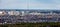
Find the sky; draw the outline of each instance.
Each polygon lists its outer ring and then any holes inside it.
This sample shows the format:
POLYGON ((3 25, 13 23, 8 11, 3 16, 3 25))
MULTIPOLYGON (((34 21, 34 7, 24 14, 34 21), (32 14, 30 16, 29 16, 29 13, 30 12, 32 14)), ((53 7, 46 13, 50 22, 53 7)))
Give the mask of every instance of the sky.
POLYGON ((60 0, 0 0, 0 9, 47 9, 51 10, 49 9, 53 10, 51 9, 56 10, 54 9, 59 10, 60 10, 60 0))

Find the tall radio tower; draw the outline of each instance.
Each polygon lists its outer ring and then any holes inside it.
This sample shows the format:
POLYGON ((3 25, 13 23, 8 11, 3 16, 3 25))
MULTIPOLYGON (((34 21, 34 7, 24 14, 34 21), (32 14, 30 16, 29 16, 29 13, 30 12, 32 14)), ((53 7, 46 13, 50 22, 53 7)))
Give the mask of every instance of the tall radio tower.
POLYGON ((29 0, 26 0, 27 5, 27 9, 29 9, 29 0))

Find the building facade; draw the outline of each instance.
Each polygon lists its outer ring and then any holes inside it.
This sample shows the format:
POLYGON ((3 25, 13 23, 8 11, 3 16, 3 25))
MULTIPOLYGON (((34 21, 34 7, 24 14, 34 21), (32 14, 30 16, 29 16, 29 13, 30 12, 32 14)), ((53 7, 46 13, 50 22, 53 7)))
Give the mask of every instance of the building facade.
POLYGON ((38 10, 40 11, 36 10, 3 10, 1 11, 0 9, 0 23, 19 23, 23 22, 27 23, 25 22, 34 23, 39 22, 37 23, 42 22, 60 22, 60 12, 55 10, 46 11, 45 9, 44 11, 38 10))

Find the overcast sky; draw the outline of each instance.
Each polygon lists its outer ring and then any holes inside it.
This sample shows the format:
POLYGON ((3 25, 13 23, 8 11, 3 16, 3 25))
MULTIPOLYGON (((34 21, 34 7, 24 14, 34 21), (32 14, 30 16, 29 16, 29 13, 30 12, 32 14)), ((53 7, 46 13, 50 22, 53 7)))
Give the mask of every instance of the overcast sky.
POLYGON ((53 10, 58 9, 59 11, 60 7, 60 0, 0 0, 0 9, 55 9, 53 10))

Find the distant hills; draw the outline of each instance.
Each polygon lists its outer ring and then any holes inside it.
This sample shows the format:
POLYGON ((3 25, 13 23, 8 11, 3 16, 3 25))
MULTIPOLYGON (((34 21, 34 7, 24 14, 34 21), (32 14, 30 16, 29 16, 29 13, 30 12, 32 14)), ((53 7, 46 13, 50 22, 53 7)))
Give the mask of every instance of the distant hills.
POLYGON ((36 9, 0 9, 0 11, 28 11, 32 12, 36 11, 37 12, 48 13, 52 12, 55 13, 60 13, 60 10, 42 10, 38 9, 40 10, 36 9))

